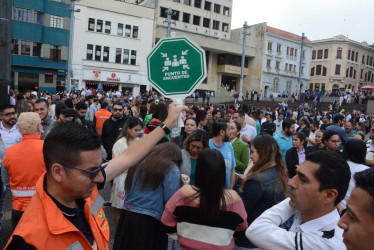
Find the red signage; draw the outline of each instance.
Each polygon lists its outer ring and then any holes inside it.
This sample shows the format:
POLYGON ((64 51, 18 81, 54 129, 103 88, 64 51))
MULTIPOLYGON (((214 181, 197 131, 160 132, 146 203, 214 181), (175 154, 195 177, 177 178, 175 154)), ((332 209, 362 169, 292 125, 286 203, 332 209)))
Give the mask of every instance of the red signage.
POLYGON ((94 75, 95 78, 99 78, 101 73, 101 71, 92 71, 94 75))
POLYGON ((108 76, 107 81, 120 82, 120 78, 118 76, 116 79, 116 74, 114 73, 112 73, 110 79, 108 76))

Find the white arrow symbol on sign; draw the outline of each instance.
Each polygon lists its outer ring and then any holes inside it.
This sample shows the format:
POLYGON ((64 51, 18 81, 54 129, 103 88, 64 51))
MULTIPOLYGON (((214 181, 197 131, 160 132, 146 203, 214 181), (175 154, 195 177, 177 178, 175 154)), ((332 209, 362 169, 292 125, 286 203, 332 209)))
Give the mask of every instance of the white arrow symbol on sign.
POLYGON ((188 65, 183 65, 183 69, 190 69, 188 65))
POLYGON ((161 56, 163 57, 167 57, 167 53, 162 53, 161 51, 161 56))
POLYGON ((162 73, 163 72, 168 71, 168 67, 163 67, 162 73))
POLYGON ((188 50, 184 51, 182 51, 182 55, 187 55, 188 54, 188 50))

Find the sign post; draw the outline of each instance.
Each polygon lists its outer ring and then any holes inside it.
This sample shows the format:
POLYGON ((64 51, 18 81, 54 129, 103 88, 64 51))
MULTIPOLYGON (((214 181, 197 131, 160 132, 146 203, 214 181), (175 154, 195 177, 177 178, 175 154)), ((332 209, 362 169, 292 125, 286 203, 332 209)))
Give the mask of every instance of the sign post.
MULTIPOLYGON (((165 96, 173 100, 177 106, 183 105, 183 101, 187 96, 191 95, 206 77, 207 75, 205 53, 205 51, 187 37, 176 37, 174 38, 164 38, 159 41, 147 57, 147 66, 148 80, 152 86, 165 96)), ((183 123, 178 125, 182 127, 183 123)))

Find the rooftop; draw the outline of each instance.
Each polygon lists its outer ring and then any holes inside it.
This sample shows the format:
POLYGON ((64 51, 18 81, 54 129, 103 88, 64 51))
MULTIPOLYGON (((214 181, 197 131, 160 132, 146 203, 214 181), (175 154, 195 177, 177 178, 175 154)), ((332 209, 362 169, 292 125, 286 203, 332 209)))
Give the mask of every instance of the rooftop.
MULTIPOLYGON (((274 34, 277 35, 289 38, 297 41, 301 41, 302 37, 298 35, 282 30, 268 26, 266 27, 266 31, 274 34)), ((312 44, 312 43, 309 39, 305 38, 304 41, 305 43, 312 44)))

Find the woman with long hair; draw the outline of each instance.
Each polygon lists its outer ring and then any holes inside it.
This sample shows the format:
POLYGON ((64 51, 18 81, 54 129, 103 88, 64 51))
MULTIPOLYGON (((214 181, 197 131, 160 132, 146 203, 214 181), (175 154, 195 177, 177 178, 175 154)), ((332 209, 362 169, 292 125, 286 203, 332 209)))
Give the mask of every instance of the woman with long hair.
MULTIPOLYGON (((140 133, 142 129, 142 123, 140 119, 135 117, 133 117, 127 120, 118 137, 116 142, 113 146, 112 155, 113 153, 112 159, 118 156, 122 153, 137 140, 140 133)), ((113 181, 111 192, 110 202, 115 209, 114 218, 115 222, 115 226, 117 226, 120 215, 122 210, 125 197, 125 183, 127 172, 125 172, 120 175, 116 177, 113 181)))
POLYGON ((198 129, 191 133, 187 138, 184 143, 184 147, 181 152, 182 152, 182 157, 181 174, 184 174, 190 177, 190 184, 194 186, 195 182, 196 164, 199 153, 204 149, 209 148, 209 137, 208 133, 204 130, 198 129))
MULTIPOLYGON (((273 137, 268 134, 262 133, 254 138, 251 142, 251 155, 250 157, 254 164, 254 165, 250 170, 248 176, 246 176, 242 182, 239 194, 243 201, 248 216, 247 221, 249 225, 266 210, 269 208, 285 199, 288 195, 287 185, 288 177, 286 167, 278 144, 273 137)), ((245 248, 254 248, 255 246, 244 236, 237 239, 235 242, 237 246, 245 248)))
POLYGON ((361 140, 355 139, 351 139, 353 140, 348 140, 348 141, 344 146, 342 155, 346 159, 351 171, 351 178, 347 192, 345 197, 341 202, 342 207, 346 209, 347 201, 355 185, 354 177, 355 173, 363 171, 367 169, 368 168, 365 164, 366 152, 366 143, 361 140))
POLYGON ((320 130, 316 132, 315 139, 315 144, 313 146, 309 146, 308 149, 310 152, 319 151, 317 150, 322 150, 325 146, 322 141, 323 136, 325 131, 324 130, 320 130))
POLYGON ((137 249, 142 250, 155 249, 166 249, 168 244, 168 238, 160 221, 167 202, 178 190, 181 185, 181 177, 179 169, 182 161, 181 151, 175 143, 167 142, 155 146, 144 160, 138 166, 130 168, 128 171, 125 183, 125 190, 126 194, 123 209, 118 224, 115 237, 113 249, 137 249))
POLYGON ((288 168, 288 174, 290 179, 293 178, 296 173, 296 167, 301 164, 305 161, 306 154, 310 153, 309 149, 305 148, 304 145, 306 139, 304 133, 301 132, 297 132, 293 134, 292 139, 292 143, 293 147, 287 151, 285 161, 286 159, 287 170, 288 168))
POLYGON ((218 150, 209 149, 205 149, 198 155, 195 180, 195 185, 185 185, 170 199, 166 205, 161 221, 166 227, 167 233, 173 238, 177 239, 183 249, 233 249, 234 245, 234 232, 243 233, 247 227, 246 219, 247 215, 244 208, 243 202, 239 196, 235 191, 229 189, 225 189, 226 177, 226 170, 224 158, 218 150))
POLYGON ((131 104, 131 109, 133 116, 134 117, 138 117, 140 113, 140 102, 139 100, 135 98, 131 104))
POLYGON ((238 173, 242 174, 247 167, 249 162, 249 151, 248 144, 243 142, 239 139, 240 135, 241 127, 240 123, 236 121, 229 123, 230 134, 229 139, 230 137, 230 142, 234 150, 234 153, 236 162, 236 166, 235 171, 238 173))
POLYGON ((180 135, 174 138, 174 143, 176 143, 182 150, 184 147, 184 142, 189 135, 194 131, 197 130, 197 125, 196 118, 191 116, 187 118, 186 119, 184 123, 184 127, 182 130, 180 135))

